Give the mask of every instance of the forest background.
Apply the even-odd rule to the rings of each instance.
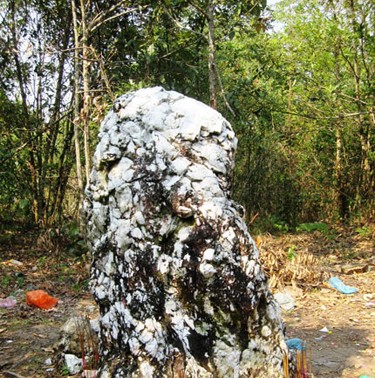
[[[177,0],[140,1],[114,0],[9,0],[0,2],[0,231],[12,228],[38,228],[54,230],[71,238],[79,235],[79,217],[85,186],[88,182],[99,125],[117,95],[139,88],[158,85],[181,92],[217,108],[232,124],[239,140],[234,180],[233,197],[246,208],[247,223],[255,230],[287,230],[308,222],[342,222],[366,224],[374,219],[375,185],[375,61],[375,10],[371,0],[285,0],[271,8],[265,1]]]

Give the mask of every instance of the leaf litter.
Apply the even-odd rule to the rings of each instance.
[[[270,276],[270,282],[275,293],[283,287],[303,287],[304,295],[295,298],[295,307],[290,311],[283,311],[283,319],[286,324],[287,337],[304,339],[312,351],[312,361],[314,377],[335,378],[341,377],[348,378],[358,377],[364,375],[375,377],[375,312],[372,306],[375,296],[375,237],[375,226],[370,226],[365,236],[350,228],[338,228],[328,235],[320,232],[287,234],[277,236],[263,235],[257,241],[265,269]],[[344,295],[328,285],[328,280],[337,275],[346,285],[358,288],[358,292]],[[296,268],[290,263],[290,249],[293,245],[294,258],[300,254],[306,256],[300,259]],[[323,329],[330,331],[326,334],[319,331]]]

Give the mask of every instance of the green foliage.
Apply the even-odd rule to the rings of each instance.
[[[345,260],[351,261],[352,260],[356,259],[358,256],[358,252],[353,250],[354,249],[348,248],[344,248],[341,252],[341,257]]]
[[[12,277],[10,275],[6,274],[2,275],[2,276],[0,284],[2,289],[5,290],[10,286],[12,281]]]
[[[327,224],[328,223],[320,222],[314,222],[310,223],[303,223],[299,224],[296,228],[296,232],[306,232],[304,233],[318,232],[325,236],[326,238],[331,239],[331,240],[335,238],[337,234],[335,229]]]
[[[60,374],[63,376],[69,376],[70,374],[69,370],[67,365],[64,365],[60,367]]]
[[[89,290],[89,279],[86,279],[79,282],[73,283],[72,288],[72,290],[79,294],[83,292],[85,292]]]
[[[362,237],[367,237],[371,236],[372,232],[371,228],[367,226],[363,225],[365,226],[357,227],[355,228],[355,232]]]
[[[301,166],[305,179],[305,186],[310,186],[305,209],[318,209],[317,213],[307,214],[310,219],[318,219],[322,215],[344,219],[355,213],[359,209],[367,214],[374,205],[369,198],[365,205],[364,201],[372,190],[367,186],[374,174],[373,170],[364,168],[371,157],[371,149],[366,141],[372,140],[375,134],[367,127],[374,122],[367,115],[361,116],[370,110],[374,100],[373,95],[370,101],[367,90],[373,76],[368,69],[373,63],[374,41],[368,32],[373,26],[373,21],[366,17],[371,11],[370,2],[348,3],[309,1],[284,1],[276,16],[285,24],[284,32],[277,36],[283,47],[283,58],[287,64],[286,69],[292,79],[288,94],[288,111],[293,114],[288,120],[300,137],[300,143],[295,145],[295,152],[300,158]],[[357,30],[362,30],[360,37]],[[362,54],[361,60],[358,53]],[[313,195],[315,200],[311,202]]]
[[[42,230],[39,236],[39,243],[43,245],[43,248],[47,251],[56,253],[57,252],[66,253],[73,256],[80,256],[87,252],[87,248],[85,240],[80,231],[78,223],[71,221],[72,222],[67,222],[57,227]],[[44,256],[40,258],[40,263],[42,264],[46,261],[46,257]]]
[[[0,131],[1,135],[0,142],[0,162],[1,166],[0,175],[0,205],[1,213],[0,217],[2,227],[9,223],[13,223],[14,218],[24,220],[28,218],[31,214],[30,187],[28,180],[29,174],[27,170],[27,151],[22,151],[16,152],[16,149],[22,138],[24,131],[24,118],[22,113],[21,104],[10,101],[4,93],[0,91]]]
[[[303,223],[296,227],[296,231],[299,232],[311,232],[318,231],[324,234],[327,234],[329,231],[329,227],[326,223],[320,222],[315,222],[313,223]]]
[[[276,218],[282,223],[293,225],[296,221],[302,205],[302,193],[299,181],[301,174],[295,158],[289,151],[294,142],[286,134],[283,117],[279,113],[284,107],[284,78],[282,74],[274,63],[279,53],[274,47],[269,35],[252,33],[249,37],[239,33],[230,41],[226,42],[220,50],[219,56],[223,63],[222,69],[225,74],[225,83],[228,87],[228,97],[237,116],[232,120],[239,142],[236,158],[235,186],[234,190],[235,198],[246,207],[250,220],[254,214],[260,214],[260,218],[264,220],[270,218],[273,225],[272,218]],[[232,62],[227,62],[226,56],[233,56]]]
[[[290,229],[287,223],[279,220],[279,221],[276,220],[272,223],[271,230],[273,229],[280,233],[286,233],[290,231]]]
[[[271,215],[272,216],[266,217],[258,217],[250,224],[251,230],[251,234],[254,235],[261,234],[265,232],[271,232],[277,234],[286,234],[292,231],[291,226],[283,220]]]
[[[23,288],[25,283],[25,278],[23,274],[22,273],[18,273],[17,275],[16,273],[16,277],[17,287],[19,288]]]
[[[367,32],[373,25],[369,18],[361,18],[362,42],[354,25],[360,22],[358,17],[370,11],[368,0],[356,5],[333,3],[323,3],[316,1],[283,1],[273,16],[284,25],[279,33],[261,34],[249,33],[245,35],[240,33],[224,44],[220,51],[223,64],[221,68],[228,94],[237,117],[232,119],[239,141],[236,171],[235,198],[246,207],[250,221],[254,215],[258,214],[257,222],[266,224],[265,220],[275,217],[290,226],[313,222],[317,219],[343,220],[360,215],[367,216],[374,213],[374,188],[367,185],[375,176],[374,166],[369,164],[373,156],[374,126],[370,116],[374,97],[368,97],[368,86],[373,79],[369,69],[373,64],[374,41]],[[358,83],[353,72],[353,66],[358,68]],[[363,51],[362,61],[354,51]],[[226,61],[228,56],[234,57],[232,61]],[[360,116],[361,110],[368,115]],[[272,227],[276,223],[267,221]]]
[[[297,254],[296,247],[297,246],[293,245],[289,247],[288,246],[287,253],[287,259],[289,260],[293,260],[296,256],[297,258]]]
[[[45,255],[38,258],[37,262],[37,266],[41,269],[42,269],[48,266],[47,256]]]
[[[80,256],[87,252],[87,247],[86,242],[84,238],[81,233],[78,223],[74,222],[69,222],[71,223],[64,224],[61,229],[61,233],[60,235],[65,251],[74,256]]]
[[[2,272],[0,280],[0,289],[4,292],[13,293],[20,289],[24,288],[25,282],[25,278],[23,274],[19,272],[13,272],[9,271],[6,269],[2,269]]]

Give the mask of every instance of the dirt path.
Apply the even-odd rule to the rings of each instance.
[[[341,294],[330,288],[323,288],[312,292],[297,299],[295,310],[284,312],[283,318],[287,325],[287,335],[291,338],[296,337],[306,341],[308,349],[312,354],[312,369],[315,377],[324,378],[356,378],[362,374],[375,377],[375,297],[374,293],[375,281],[375,272],[370,272],[363,274],[344,278],[346,283],[359,289],[358,293],[349,296]],[[325,328],[329,332],[321,332]]]
[[[312,370],[315,378],[356,378],[364,375],[375,378],[375,234],[373,228],[361,228],[356,231],[352,229],[338,229],[322,232],[288,234],[277,237],[269,235],[262,236],[258,241],[261,256],[267,269],[272,268],[275,255],[280,260],[284,255],[284,267],[280,269],[284,276],[278,277],[276,272],[274,282],[293,288],[293,283],[304,290],[291,290],[295,300],[295,307],[289,311],[283,311],[283,319],[286,324],[287,338],[299,338],[306,342],[308,350],[308,356],[312,362]],[[347,285],[358,289],[357,293],[349,295],[342,294],[328,285],[328,279],[333,276],[337,276]],[[297,255],[302,256],[297,267],[293,267],[293,262]],[[274,292],[281,291],[276,286]],[[321,332],[325,327],[329,332]],[[296,273],[293,280],[293,268]]]
[[[304,289],[294,292],[295,306],[291,311],[283,311],[283,318],[286,324],[288,338],[297,337],[307,342],[308,356],[312,355],[312,368],[315,378],[356,378],[363,374],[375,378],[375,278],[374,255],[375,247],[374,234],[358,237],[358,233],[346,231],[332,238],[318,233],[301,233],[293,235],[289,234],[276,237],[269,235],[256,238],[262,256],[269,256],[272,250],[290,261],[300,253],[313,254],[315,263],[305,267],[301,276],[294,281],[292,275],[280,268],[284,276],[272,282],[280,282],[284,285],[296,284]],[[0,244],[0,297],[6,297],[11,294],[17,297],[18,303],[16,307],[9,309],[0,309],[0,377],[18,377],[8,372],[31,378],[54,378],[68,376],[63,370],[59,370],[48,364],[53,352],[53,347],[58,339],[60,326],[72,315],[86,312],[93,303],[87,289],[87,267],[85,263],[71,256],[58,256],[33,247],[34,238],[16,238]],[[51,311],[43,311],[24,304],[25,292],[30,289],[43,289],[60,299],[59,305]],[[344,283],[359,289],[357,293],[345,296],[327,285],[326,280],[333,275],[339,276]],[[349,263],[354,267],[368,267],[360,273],[344,274],[341,268]],[[329,332],[320,332],[325,326]],[[274,268],[273,274],[277,277],[278,272]],[[275,287],[273,291],[278,291],[281,287]],[[266,269],[270,269],[266,262]]]

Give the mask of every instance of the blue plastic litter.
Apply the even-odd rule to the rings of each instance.
[[[286,343],[289,349],[295,349],[301,351],[305,349],[305,347],[304,343],[301,339],[297,338],[292,338],[287,340],[286,339]]]
[[[336,289],[340,292],[344,294],[352,294],[358,291],[358,289],[354,287],[351,287],[346,285],[337,277],[331,277],[328,282],[328,283],[331,287]]]
[[[366,375],[362,375],[358,378],[372,378],[370,376]]]

